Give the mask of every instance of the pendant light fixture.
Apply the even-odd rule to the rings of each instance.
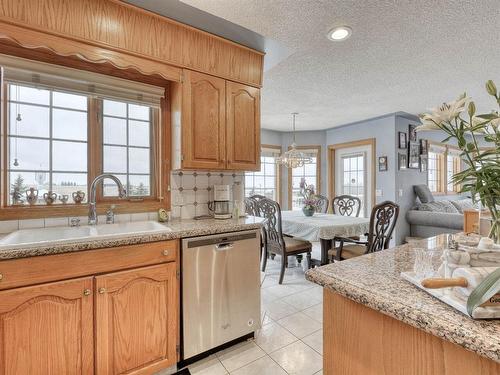
[[[276,158],[276,163],[286,166],[288,168],[295,168],[299,167],[312,163],[312,158],[299,150],[297,148],[295,136],[295,130],[296,116],[299,114],[295,112],[292,113],[293,129],[293,142],[291,145],[289,150],[285,152],[280,156]]]

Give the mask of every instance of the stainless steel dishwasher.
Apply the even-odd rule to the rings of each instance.
[[[187,359],[255,331],[260,327],[260,242],[258,230],[253,230],[185,239],[182,242],[182,298],[183,320],[183,360]]]

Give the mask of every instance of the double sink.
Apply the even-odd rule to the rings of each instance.
[[[172,231],[169,227],[154,221],[139,221],[137,222],[130,222],[89,226],[67,227],[57,227],[19,230],[11,233],[0,240],[0,250],[7,249],[13,249],[23,247],[35,247],[49,245],[59,245],[73,242],[112,239],[118,237],[140,235],[155,234]]]

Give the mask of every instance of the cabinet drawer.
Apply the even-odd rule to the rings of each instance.
[[[142,244],[108,248],[45,256],[0,261],[0,290],[23,286],[84,276],[168,262],[176,261],[179,247],[179,240],[164,241]]]

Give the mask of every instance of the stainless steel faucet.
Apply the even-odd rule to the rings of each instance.
[[[111,174],[101,174],[94,179],[91,185],[90,190],[89,200],[89,204],[88,225],[97,225],[98,219],[96,211],[96,189],[98,183],[105,179],[111,179],[117,184],[118,188],[119,198],[123,198],[127,196],[126,191],[123,186],[119,179],[115,176]]]

